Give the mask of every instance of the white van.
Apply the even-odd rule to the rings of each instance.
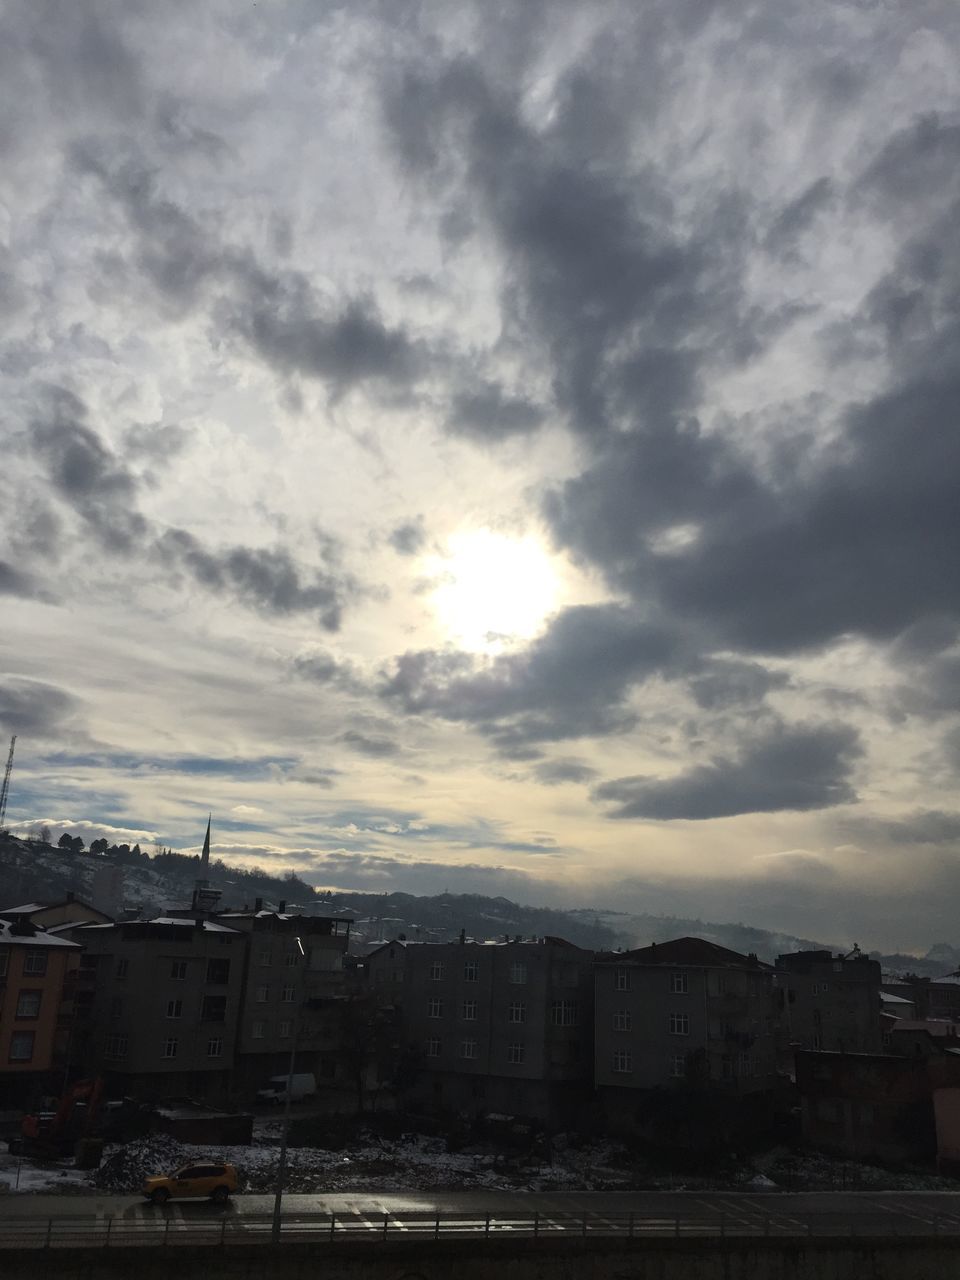
[[[259,1102],[282,1103],[287,1099],[288,1083],[290,1092],[290,1101],[295,1102],[316,1095],[316,1084],[315,1075],[308,1073],[295,1073],[289,1076],[284,1074],[271,1077],[266,1086],[258,1090],[256,1097]]]

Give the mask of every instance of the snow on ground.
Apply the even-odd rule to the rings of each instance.
[[[552,1160],[501,1153],[485,1144],[450,1153],[443,1139],[412,1134],[396,1140],[361,1133],[349,1147],[335,1151],[312,1147],[288,1147],[287,1189],[292,1192],[343,1192],[478,1189],[529,1191],[570,1190],[769,1190],[957,1190],[957,1182],[922,1171],[893,1172],[864,1164],[796,1153],[782,1148],[711,1174],[669,1174],[616,1143],[599,1141],[582,1145],[556,1143]],[[162,1133],[106,1150],[101,1168],[92,1172],[73,1169],[70,1161],[34,1161],[9,1155],[0,1143],[0,1190],[15,1191],[19,1165],[19,1192],[88,1194],[96,1190],[120,1193],[138,1193],[146,1176],[169,1173],[186,1164],[216,1160],[236,1165],[242,1191],[268,1193],[275,1187],[279,1153],[280,1123],[268,1120],[257,1125],[254,1144],[248,1147],[188,1146]]]

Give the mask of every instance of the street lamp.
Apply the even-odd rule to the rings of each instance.
[[[288,1073],[277,1180],[273,1213],[271,1240],[275,1243],[279,1243],[281,1228],[281,1210],[283,1186],[285,1174],[292,1088],[300,1020],[300,1004],[297,1004],[295,1013]],[[295,940],[301,956],[305,958],[305,953],[301,939],[298,935]]]

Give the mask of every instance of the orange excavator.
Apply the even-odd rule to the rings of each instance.
[[[21,1122],[21,1138],[10,1143],[10,1153],[29,1155],[68,1154],[74,1150],[79,1140],[87,1136],[96,1119],[104,1086],[103,1078],[98,1077],[76,1082],[67,1089],[53,1112],[38,1110],[24,1116]]]

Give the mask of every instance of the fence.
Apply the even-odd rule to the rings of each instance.
[[[849,1213],[825,1212],[803,1215],[785,1213],[714,1213],[671,1215],[640,1212],[618,1214],[578,1213],[484,1214],[406,1212],[381,1214],[376,1211],[287,1216],[281,1223],[281,1243],[341,1243],[372,1244],[385,1241],[507,1238],[539,1241],[564,1236],[581,1239],[611,1238],[632,1239],[711,1237],[837,1237],[960,1236],[960,1216],[906,1216],[878,1208]],[[116,1247],[243,1246],[271,1243],[273,1222],[269,1215],[239,1214],[226,1210],[218,1217],[200,1206],[196,1216],[176,1216],[169,1210],[157,1211],[158,1217],[0,1218],[0,1249],[95,1249]]]

